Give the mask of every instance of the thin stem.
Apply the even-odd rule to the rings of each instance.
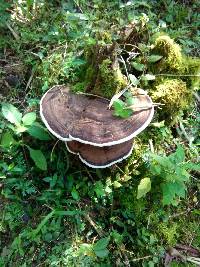
[[[180,74],[153,74],[156,76],[162,76],[177,77],[200,77],[200,75],[196,74],[198,75],[190,74],[184,74],[186,75]]]
[[[60,140],[57,140],[52,149],[50,157],[50,161],[52,162],[53,158],[53,153],[55,149],[56,146]]]
[[[110,100],[106,98],[101,96],[90,93],[78,92],[75,94],[81,94],[91,96],[97,97],[103,99],[108,100]]]

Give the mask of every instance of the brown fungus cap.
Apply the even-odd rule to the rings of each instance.
[[[78,154],[81,161],[90,167],[95,168],[105,168],[110,166],[116,163],[121,161],[126,158],[131,154],[133,146],[133,140],[130,140],[122,144],[118,144],[113,146],[103,147],[98,147],[86,144],[81,143],[77,141],[72,141],[66,142],[66,146],[69,152],[73,153],[74,154]]]
[[[40,114],[48,130],[58,138],[64,141],[70,141],[75,140],[83,143],[101,147],[106,146],[110,146],[122,143],[132,139],[143,130],[146,128],[152,119],[154,112],[154,110],[151,99],[148,95],[142,94],[135,96],[136,104],[141,107],[148,107],[146,108],[140,108],[135,110],[133,114],[129,118],[125,119],[113,116],[113,111],[108,108],[109,104],[109,100],[98,97],[89,97],[84,95],[71,93],[69,88],[65,86],[55,86],[47,91],[40,101]]]

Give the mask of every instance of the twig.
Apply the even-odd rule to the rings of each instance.
[[[76,0],[74,0],[74,2],[77,6],[81,12],[83,15],[84,13],[82,9],[79,4],[78,4]]]
[[[196,207],[197,207],[199,203],[198,202],[196,203],[195,204],[192,208],[187,208],[187,210],[179,213],[175,214],[169,216],[169,219],[179,217],[181,215],[187,214],[194,210],[195,208]]]
[[[88,213],[87,215],[86,213],[85,217],[87,220],[96,231],[100,237],[104,236],[104,232],[100,229],[99,228],[91,218]]]
[[[52,163],[53,158],[52,160],[54,150],[57,144],[60,140],[57,140],[52,149],[50,156],[50,160]]]
[[[133,105],[123,108],[124,109],[135,109],[133,110],[138,109],[148,109],[154,107],[160,106],[161,105],[165,105],[161,103],[152,103],[151,105],[141,106],[137,106]]]
[[[94,184],[95,182],[92,176],[86,167],[85,168],[85,169],[88,175],[91,179]]]
[[[110,101],[108,108],[110,109],[114,102],[118,99],[128,90],[129,86],[127,87],[118,93],[113,96]]]
[[[78,92],[75,94],[81,94],[91,96],[97,97],[103,99],[108,100],[110,100],[106,98],[101,96],[90,93]]]
[[[198,266],[200,266],[200,258],[192,257],[186,257],[186,260],[197,265]]]
[[[156,76],[162,76],[177,77],[200,77],[200,73],[198,76],[198,74],[194,75],[196,74],[184,74],[186,75],[180,74],[153,74]]]
[[[190,137],[188,135],[186,131],[182,122],[179,123],[180,129],[182,133],[185,137],[189,143],[190,147],[192,145],[192,141]]]
[[[149,139],[150,152],[151,151],[153,154],[155,152],[152,139]]]
[[[148,256],[141,257],[139,258],[131,259],[132,262],[134,262],[146,259],[154,257],[152,255],[148,255]],[[126,252],[132,255],[134,255],[136,254],[132,252],[125,249],[121,249],[121,251]]]
[[[126,46],[133,46],[131,47],[138,49],[143,55],[143,51],[137,46],[129,43],[127,43],[123,46],[125,47]],[[125,51],[127,50],[125,49],[124,49]]]
[[[29,87],[32,81],[35,71],[36,70],[32,69],[30,78],[29,79],[26,86],[25,91],[26,93],[27,91],[27,90]]]
[[[198,102],[199,104],[200,102],[200,97],[195,91],[193,94],[196,99]]]
[[[18,40],[21,38],[19,36],[8,23],[6,23],[6,25],[11,32],[15,39]]]
[[[120,61],[123,63],[125,70],[128,81],[131,82],[129,76],[127,69],[126,64],[122,56],[120,54]]]

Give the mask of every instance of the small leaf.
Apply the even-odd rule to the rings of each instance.
[[[171,155],[175,158],[175,159],[177,163],[180,163],[184,161],[185,159],[185,153],[183,147],[179,145],[178,148],[177,148],[175,153]],[[169,157],[170,159],[171,154]]]
[[[122,186],[118,181],[114,181],[113,184],[114,188],[118,188]]]
[[[15,107],[11,104],[7,103],[3,103],[2,106],[2,113],[4,117],[5,118],[10,122],[16,125],[19,125],[21,122],[22,115],[16,107]]]
[[[120,110],[124,108],[125,106],[125,104],[122,100],[118,99],[113,102],[113,106],[115,110]]]
[[[97,256],[101,258],[107,257],[109,253],[108,249],[104,249],[102,250],[94,250],[94,251],[96,255]]]
[[[103,238],[99,240],[94,244],[93,249],[96,250],[101,250],[106,248],[109,243],[109,239],[110,240],[107,236],[106,238]]]
[[[34,121],[35,123],[36,117],[36,113],[35,112],[32,112],[25,114],[22,119],[23,124],[26,125],[32,125],[33,123]]]
[[[78,192],[74,186],[71,192],[71,196],[72,194],[73,199],[78,200],[79,200],[79,196]]]
[[[155,80],[156,76],[155,78],[155,75],[149,74],[144,74],[146,75],[142,75],[141,78],[144,82],[145,81]]]
[[[95,184],[94,188],[95,194],[96,192],[97,197],[103,197],[105,194],[104,186],[101,181],[97,181]]]
[[[118,110],[114,112],[114,115],[118,116],[125,119],[126,118],[130,117],[132,115],[133,111],[130,109],[121,109],[123,110]]]
[[[113,96],[110,101],[109,105],[109,109],[110,109],[114,102],[118,100],[124,93],[124,95],[128,92],[126,92],[128,88],[127,87],[125,88],[118,93]]]
[[[161,128],[165,126],[165,121],[164,120],[160,122],[156,122],[150,124],[153,126],[159,128]]]
[[[33,160],[36,166],[40,169],[45,171],[46,169],[47,171],[47,164],[46,159],[43,154],[41,150],[35,150],[29,147],[28,147],[30,154],[30,156]]]
[[[159,55],[150,55],[147,59],[149,63],[154,63],[160,60],[163,56]]]
[[[143,178],[140,182],[139,187],[138,185],[137,199],[138,199],[146,195],[151,189],[151,182],[150,178],[146,177],[147,178]]]
[[[1,140],[1,146],[6,148],[10,147],[14,142],[15,144],[15,141],[12,135],[8,132],[7,132],[3,134]]]
[[[35,123],[29,127],[27,131],[30,135],[40,140],[50,140],[51,138],[46,130],[38,123]]]
[[[121,117],[122,118],[127,118],[131,116],[133,112],[131,109],[126,109],[125,106],[126,105],[122,100],[118,99],[116,101],[115,100],[113,104],[114,110],[114,115],[117,116]]]
[[[139,80],[137,79],[135,75],[129,74],[129,78],[133,86],[135,86],[139,84]]]
[[[145,67],[144,64],[139,63],[135,62],[133,62],[131,63],[134,68],[139,71],[143,71]]]

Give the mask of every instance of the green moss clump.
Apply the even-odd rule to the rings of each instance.
[[[199,58],[187,57],[185,59],[185,63],[186,69],[185,74],[193,75],[195,76],[186,76],[186,80],[188,85],[192,90],[196,91],[198,90],[200,86],[200,60]],[[197,76],[198,74],[199,76]]]
[[[178,234],[178,227],[176,223],[173,223],[173,224],[169,226],[169,224],[165,223],[160,223],[158,229],[160,235],[164,238],[166,243],[170,246],[174,246],[177,242]]]
[[[164,79],[161,83],[156,86],[155,85],[155,89],[151,94],[153,101],[156,102],[164,104],[160,113],[159,116],[161,120],[165,120],[166,122],[171,124],[175,123],[177,118],[183,110],[186,110],[190,104],[192,100],[192,92],[188,90],[187,86],[186,88],[186,83],[179,79]]]
[[[147,200],[144,198],[137,199],[137,185],[133,187],[131,185],[130,187],[119,194],[119,197],[122,208],[128,211],[129,212],[133,212],[136,220],[142,217],[144,217],[144,215],[143,213],[146,208],[147,204]]]
[[[86,88],[87,89],[91,82],[94,78],[95,74],[95,69],[90,66],[89,66],[86,71],[85,75],[82,80],[83,81],[81,81],[77,83],[72,87],[72,91],[75,92],[86,92]]]
[[[162,35],[164,36],[159,36],[155,41],[155,45],[153,51],[154,53],[162,55],[163,57],[161,61],[155,65],[157,70],[162,71],[168,72],[183,73],[185,69],[184,60],[183,56],[181,52],[181,47],[177,44],[175,43],[173,39],[166,35]]]
[[[98,77],[97,78],[96,83],[94,87],[93,92],[100,95],[110,99],[115,94],[126,87],[127,86],[127,82],[124,76],[121,72],[119,68],[120,67],[113,67],[110,59],[107,59],[103,60],[99,67]]]
[[[86,92],[87,90],[91,93],[99,95],[108,98],[112,98],[114,94],[120,91],[126,87],[127,85],[127,81],[125,77],[122,73],[119,67],[113,67],[113,65],[110,59],[104,59],[98,68],[98,71],[96,70],[91,66],[88,67],[85,75],[84,80],[74,85],[72,90],[75,92],[81,91],[82,92]]]

